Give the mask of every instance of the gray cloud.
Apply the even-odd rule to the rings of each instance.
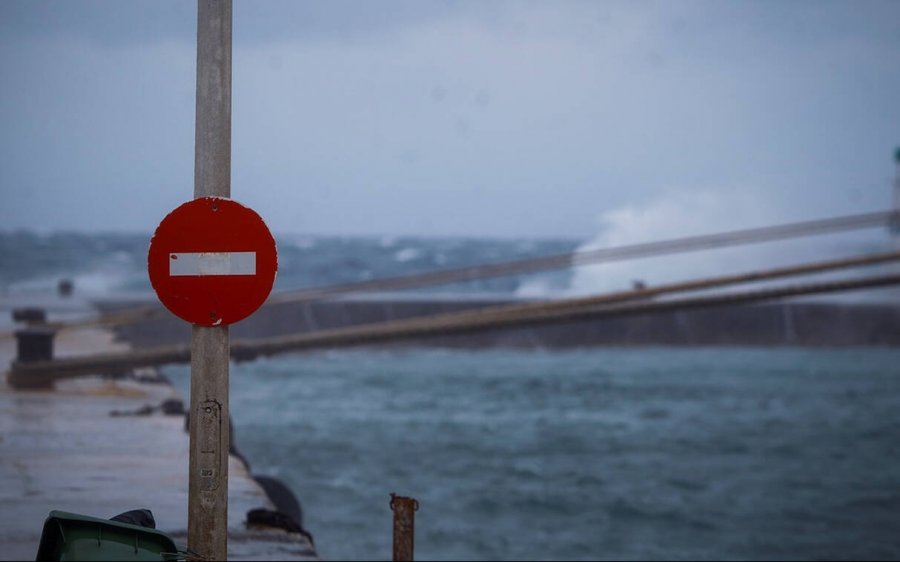
[[[724,199],[749,192],[780,217],[805,218],[888,206],[890,163],[900,120],[900,38],[891,30],[900,13],[897,2],[688,3],[500,2],[485,3],[235,2],[233,196],[257,208],[276,230],[309,232],[534,235],[589,235],[596,227],[596,215],[627,205],[648,204],[673,192],[714,192]],[[0,93],[0,198],[0,228],[29,226],[150,230],[172,208],[190,196],[193,173],[194,3],[7,3],[0,5],[0,70],[5,86]]]

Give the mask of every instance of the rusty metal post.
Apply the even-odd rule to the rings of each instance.
[[[192,329],[191,364],[191,409],[188,511],[188,547],[205,560],[227,560],[229,420],[229,326],[209,327],[194,325]],[[231,197],[231,89],[232,67],[232,0],[198,0],[194,198],[209,196]]]
[[[412,562],[414,558],[414,529],[415,513],[419,508],[419,504],[416,499],[409,497],[404,497],[391,493],[390,506],[393,512],[393,561]]]

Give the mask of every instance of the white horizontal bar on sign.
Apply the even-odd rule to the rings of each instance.
[[[225,276],[256,275],[256,252],[200,252],[198,253],[171,253],[169,263],[169,276]]]

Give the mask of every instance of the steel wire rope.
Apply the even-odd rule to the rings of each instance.
[[[898,211],[880,211],[760,227],[604,248],[449,269],[333,285],[324,287],[293,290],[271,295],[263,306],[292,302],[308,302],[352,293],[405,289],[521,274],[598,263],[712,249],[744,244],[759,243],[888,225],[900,220]],[[49,328],[69,329],[127,324],[167,315],[167,311],[159,303],[105,313],[81,320],[48,323]],[[12,336],[11,332],[0,336]]]
[[[473,311],[375,323],[268,338],[261,340],[238,340],[231,343],[232,357],[238,361],[277,353],[328,347],[342,347],[431,336],[478,332],[492,329],[575,321],[586,319],[755,302],[795,296],[868,288],[900,284],[900,274],[893,274],[827,282],[777,287],[752,291],[656,301],[633,302],[634,295],[617,293],[546,303],[532,303],[499,313],[488,311]],[[186,346],[169,346],[121,353],[110,353],[30,363],[14,363],[10,376],[11,385],[34,376],[62,377],[88,374],[110,369],[120,371],[138,367],[190,361],[190,348]],[[807,274],[862,265],[872,265],[900,259],[900,252],[825,262],[817,262],[782,268],[682,282],[647,290],[644,294],[698,290],[802,274]]]

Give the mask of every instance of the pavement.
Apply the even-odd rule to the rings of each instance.
[[[142,508],[151,509],[158,529],[171,535],[182,548],[186,544],[189,440],[183,415],[166,415],[157,407],[165,400],[182,399],[171,385],[161,382],[153,370],[135,373],[135,377],[116,380],[94,376],[59,381],[53,390],[15,390],[8,386],[4,375],[0,384],[0,560],[34,559],[44,521],[51,510],[67,511],[107,519],[125,511]],[[239,458],[229,457],[228,553],[232,560],[318,560],[313,546],[305,536],[272,528],[246,527],[246,512],[256,508],[276,509]],[[99,328],[59,332],[55,342],[55,356],[128,350],[127,344],[113,341],[112,334]],[[35,302],[3,296],[0,303],[0,372],[5,372],[15,356],[16,341],[9,335],[11,308]],[[48,321],[90,313],[90,303],[73,298],[45,297],[38,303],[48,309]]]

